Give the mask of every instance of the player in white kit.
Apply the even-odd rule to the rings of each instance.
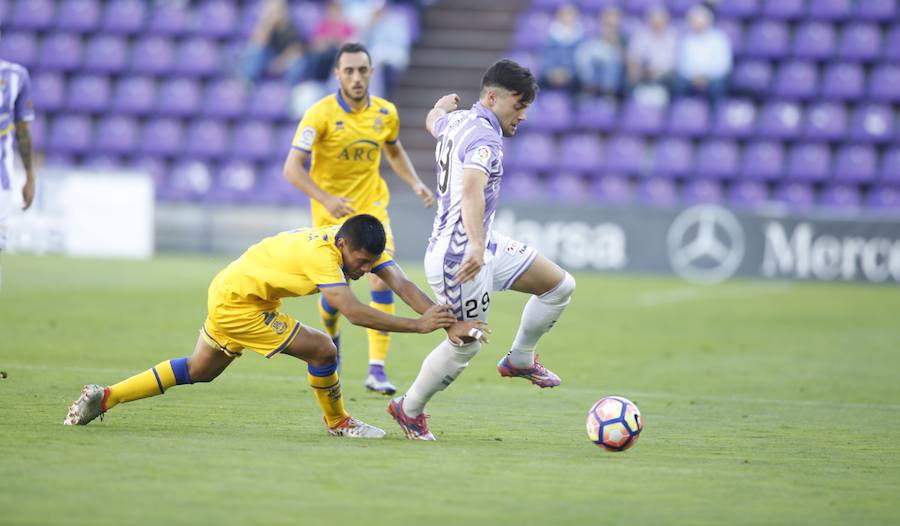
[[[30,207],[34,196],[35,180],[32,162],[31,136],[28,124],[34,117],[32,103],[30,97],[30,84],[28,72],[23,66],[0,59],[0,254],[6,250],[7,242],[7,222],[15,207],[21,203],[24,210]],[[21,156],[25,170],[26,179],[21,191],[21,202],[14,193],[19,189],[14,188],[13,176],[15,165],[14,142]]]
[[[525,307],[517,335],[510,350],[497,365],[501,377],[524,377],[541,388],[559,386],[560,378],[537,361],[534,350],[540,337],[551,329],[569,302],[575,287],[574,277],[532,248],[491,230],[503,174],[503,137],[513,137],[537,91],[535,79],[529,70],[509,60],[501,60],[489,68],[482,81],[480,100],[468,110],[457,110],[459,96],[452,94],[441,97],[426,118],[426,128],[438,141],[436,152],[439,204],[425,259],[426,276],[438,302],[451,305],[458,319],[487,321],[492,292],[510,289],[532,295]],[[391,401],[388,411],[410,439],[435,440],[428,428],[424,407],[434,394],[444,389],[457,378],[480,348],[481,332],[473,328],[472,337],[461,346],[444,339],[424,360],[419,374],[407,393]]]

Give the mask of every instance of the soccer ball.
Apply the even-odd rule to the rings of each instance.
[[[643,420],[639,410],[635,404],[625,398],[617,396],[610,396],[601,399],[595,403],[587,414],[586,427],[589,439],[596,445],[609,451],[624,451],[635,444],[643,428]]]

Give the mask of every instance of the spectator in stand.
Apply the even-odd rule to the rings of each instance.
[[[549,28],[548,40],[541,49],[540,58],[542,74],[541,79],[541,84],[550,88],[574,91],[578,89],[578,81],[575,71],[575,49],[584,37],[584,29],[579,19],[581,14],[573,4],[566,4],[559,7],[554,19]]]
[[[277,75],[281,75],[288,84],[293,85],[302,80],[306,70],[306,61],[303,42],[298,31],[291,21],[287,0],[267,0],[251,36],[250,41],[240,60],[240,73],[247,82],[256,82],[267,70]]]
[[[408,24],[402,16],[390,10],[386,1],[382,0],[373,13],[364,41],[370,51],[383,87],[382,94],[386,97],[390,98],[402,72],[407,68],[410,58],[411,37]]]
[[[355,28],[344,17],[341,5],[338,1],[333,0],[326,3],[325,17],[314,27],[310,40],[308,59],[307,77],[315,80],[324,81],[329,79],[331,75],[335,57],[340,46],[354,38],[355,34]]]
[[[633,88],[640,85],[655,84],[671,90],[673,86],[678,41],[677,32],[670,25],[670,19],[668,10],[661,6],[650,9],[646,16],[646,23],[637,29],[629,44],[626,60],[629,86]]]
[[[618,7],[608,7],[601,12],[599,22],[599,35],[584,41],[577,47],[575,54],[576,71],[582,90],[595,94],[615,94],[621,89],[624,72],[624,54],[626,47],[626,36],[621,28],[622,13]]]
[[[727,77],[731,70],[733,60],[730,42],[725,32],[713,26],[713,14],[707,7],[699,5],[690,9],[687,14],[688,32],[682,36],[678,53],[676,72],[676,93],[680,95],[695,94],[706,94],[714,103],[725,95]]]

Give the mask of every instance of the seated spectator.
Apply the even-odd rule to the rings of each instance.
[[[584,38],[584,30],[579,20],[580,14],[577,8],[570,4],[565,4],[558,9],[554,19],[549,28],[548,40],[541,49],[540,57],[541,67],[541,83],[550,88],[559,89],[576,90],[578,86],[577,78],[575,74],[575,48]]]
[[[300,81],[304,74],[306,67],[303,42],[298,31],[291,21],[287,0],[267,0],[263,8],[260,18],[253,31],[249,43],[240,60],[240,72],[243,78],[249,82],[254,82],[268,71],[277,75],[282,75],[285,81],[292,85]]]
[[[401,73],[407,68],[410,58],[411,36],[407,22],[402,16],[395,12],[391,12],[386,2],[382,0],[380,5],[374,12],[369,26],[365,36],[364,41],[370,52],[383,86],[382,94],[389,98],[392,94]]]
[[[340,45],[354,39],[355,29],[344,17],[340,3],[335,0],[331,0],[326,5],[325,17],[314,27],[310,40],[308,56],[307,78],[323,81],[331,77],[335,58]]]
[[[582,90],[597,94],[614,94],[618,92],[621,86],[624,72],[624,52],[626,44],[626,38],[621,29],[621,11],[615,7],[608,7],[601,12],[598,36],[584,41],[578,45],[575,54],[576,71]]]
[[[628,80],[631,87],[649,84],[659,85],[669,89],[673,88],[677,48],[678,43],[677,32],[670,25],[669,12],[663,7],[656,7],[649,10],[646,17],[646,23],[639,28],[635,33],[629,44],[627,55]]]
[[[676,91],[679,95],[694,94],[703,94],[708,96],[714,101],[718,101],[725,93],[725,85],[727,77],[731,70],[733,61],[731,45],[728,37],[725,32],[712,26],[713,18],[711,11],[706,7],[699,5],[690,9],[687,15],[689,30],[681,39],[676,66]]]

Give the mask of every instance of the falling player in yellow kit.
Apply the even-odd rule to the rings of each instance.
[[[434,202],[433,193],[419,178],[398,138],[399,120],[395,106],[382,98],[370,95],[368,91],[372,68],[370,54],[362,45],[353,43],[344,45],[337,53],[335,71],[340,87],[336,94],[325,97],[307,110],[298,128],[284,167],[286,178],[310,197],[313,227],[339,224],[353,213],[368,213],[381,220],[387,233],[387,252],[393,257],[394,245],[387,209],[390,197],[387,184],[379,174],[382,147],[391,166],[429,208]],[[386,394],[393,394],[396,390],[383,369],[391,338],[387,332],[370,329],[368,333],[369,357],[369,373],[365,382],[368,389]],[[371,307],[390,314],[394,313],[393,292],[378,276],[370,275]],[[338,318],[341,310],[322,296],[319,308],[324,326],[340,352]],[[312,159],[308,172],[305,166],[311,155]]]
[[[279,310],[282,298],[311,295],[320,292],[355,324],[386,331],[428,333],[440,328],[448,328],[448,335],[457,339],[466,336],[484,337],[485,325],[458,322],[448,306],[436,305],[406,276],[385,251],[385,232],[380,222],[371,215],[357,215],[340,226],[289,231],[267,238],[251,247],[213,279],[208,292],[208,313],[192,356],[165,361],[144,372],[105,388],[98,385],[85,385],[80,397],[72,404],[64,421],[65,425],[84,425],[119,404],[162,394],[175,385],[212,381],[247,348],[270,359],[281,353],[308,362],[308,380],[323,411],[329,433],[338,436],[379,438],[385,431],[352,418],[344,408],[337,368],[335,345],[325,333],[305,326]],[[422,316],[417,319],[396,317],[359,303],[347,283],[368,272],[376,273],[408,304]]]

